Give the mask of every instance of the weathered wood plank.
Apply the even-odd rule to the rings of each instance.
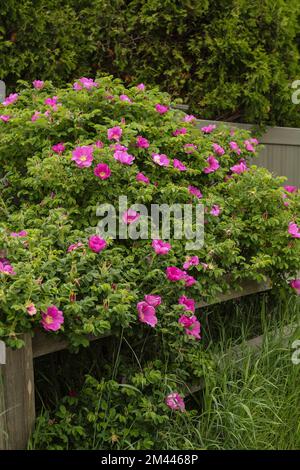
[[[240,285],[240,289],[233,290],[227,291],[229,292],[223,294],[219,294],[215,299],[209,302],[200,301],[196,304],[196,308],[200,308],[205,307],[237,298],[243,297],[249,295],[266,291],[271,289],[271,285],[270,281],[261,282],[253,281],[243,281]]]
[[[6,363],[0,366],[0,433],[0,449],[17,450],[26,448],[28,440],[33,428],[35,417],[34,380],[31,334],[26,334],[23,337],[26,345],[21,349],[15,351],[10,348],[6,348]]]

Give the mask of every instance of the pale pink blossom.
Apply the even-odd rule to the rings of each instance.
[[[168,166],[170,161],[169,162],[169,158],[164,154],[158,154],[154,153],[153,155],[152,153],[152,158],[154,162],[160,166]]]
[[[220,207],[217,205],[213,205],[211,209],[210,214],[216,217],[220,215],[221,211]]]
[[[211,146],[213,147],[213,151],[218,155],[220,156],[224,155],[225,151],[223,147],[216,143],[215,143]]]
[[[140,217],[140,214],[134,210],[133,209],[129,209],[122,214],[122,219],[124,223],[129,224],[136,222]]]
[[[29,303],[31,304],[28,304],[26,308],[28,315],[33,316],[37,313],[37,310],[34,304],[33,303]]]
[[[121,94],[119,98],[120,98],[121,101],[125,102],[132,103],[132,100],[125,94]]]
[[[114,159],[118,161],[123,164],[129,165],[133,165],[132,164],[135,159],[135,157],[127,152],[127,151],[118,150],[114,152]]]
[[[41,117],[41,112],[37,111],[35,111],[31,118],[31,121],[34,122]]]
[[[9,121],[11,117],[8,115],[0,115],[0,120],[3,122],[7,122]]]
[[[230,169],[232,172],[233,173],[237,174],[241,174],[246,171],[248,170],[248,168],[246,163],[242,158],[239,163],[231,167]]]
[[[167,113],[169,109],[169,107],[161,104],[156,104],[155,108],[158,113],[163,114]]]
[[[230,142],[229,143],[230,149],[233,151],[238,155],[242,154],[241,153],[241,150],[236,142],[232,141]]]
[[[249,140],[245,140],[247,141],[244,141],[244,143],[246,150],[253,153],[254,151],[255,153],[255,149],[252,144]]]
[[[194,122],[196,119],[197,118],[193,115],[185,115],[183,119],[184,122]]]
[[[98,148],[103,148],[104,147],[104,143],[101,141],[99,140],[95,142],[95,146]]]
[[[38,90],[41,90],[44,86],[45,85],[44,81],[40,80],[34,80],[32,83],[34,88]]]
[[[203,132],[207,134],[211,133],[216,127],[216,125],[210,124],[210,125],[202,127],[201,129],[202,131]]]
[[[165,242],[162,240],[153,240],[152,242],[152,246],[156,254],[161,255],[167,254],[171,249],[171,247],[170,243]]]
[[[72,153],[72,160],[75,161],[76,165],[81,168],[88,167],[92,166],[93,156],[93,148],[90,144],[89,146],[85,146],[77,147]]]
[[[19,96],[18,93],[11,93],[2,103],[3,106],[8,106],[16,102],[17,101]]]
[[[145,89],[145,85],[142,83],[139,84],[135,87],[140,91],[144,91]]]
[[[185,285],[186,287],[190,287],[197,283],[196,279],[192,276],[187,274],[186,273],[184,277]]]
[[[199,265],[199,257],[197,256],[188,256],[186,259],[186,260],[183,265],[184,270],[188,270],[191,266],[195,266]]]
[[[183,147],[186,154],[190,154],[194,153],[197,149],[197,146],[196,145],[191,143],[188,143],[183,146]]]
[[[77,243],[72,244],[68,247],[67,252],[69,253],[83,246],[84,246],[81,242],[77,242]]]
[[[10,236],[13,237],[18,238],[27,237],[28,234],[26,230],[22,230],[19,232],[11,232]]]

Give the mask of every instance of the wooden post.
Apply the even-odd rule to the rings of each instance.
[[[5,364],[0,364],[0,449],[9,450],[18,450],[25,449],[34,425],[35,416],[34,379],[32,347],[31,335],[26,333],[23,337],[25,345],[22,349],[14,350],[10,348],[6,348],[5,355]]]

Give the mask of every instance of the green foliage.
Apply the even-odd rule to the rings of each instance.
[[[90,0],[55,0],[51,1],[9,0],[0,8],[0,76],[13,88],[18,79],[50,79],[59,84],[85,74],[112,73],[130,82],[142,81],[148,84],[158,84],[174,97],[181,97],[200,117],[242,121],[262,124],[266,123],[290,126],[300,126],[299,107],[291,103],[291,83],[299,77],[300,6],[298,0],[186,0],[180,2],[152,0]]]

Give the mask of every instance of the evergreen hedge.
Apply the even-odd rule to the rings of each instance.
[[[300,77],[299,53],[300,7],[298,0],[187,0],[180,1],[168,0],[63,0],[8,0],[0,6],[0,77],[7,82],[10,91],[14,88],[18,79],[52,79],[58,86],[78,76],[112,73],[129,82],[144,82],[151,85],[157,84],[164,90],[192,105],[192,111],[202,117],[291,126],[300,126],[299,107],[291,103],[291,83]]]

